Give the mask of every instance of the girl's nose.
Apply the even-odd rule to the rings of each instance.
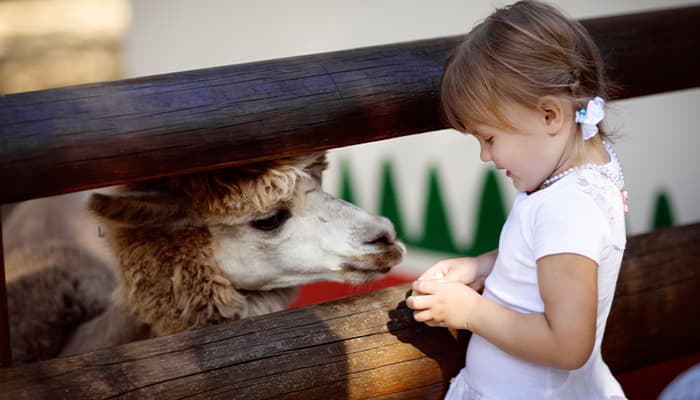
[[[491,161],[491,157],[490,154],[486,148],[487,147],[483,145],[481,146],[480,147],[480,158],[482,162],[487,162]]]

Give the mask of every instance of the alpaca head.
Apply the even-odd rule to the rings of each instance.
[[[400,262],[405,251],[403,245],[397,241],[393,225],[385,218],[373,215],[321,190],[321,175],[326,166],[325,153],[297,157],[126,185],[112,195],[94,194],[88,206],[102,221],[118,253],[131,240],[130,252],[144,251],[150,254],[168,256],[168,263],[175,263],[165,247],[179,241],[175,247],[187,249],[204,258],[239,290],[267,290],[293,286],[319,280],[346,282],[361,284],[378,277]],[[150,246],[163,247],[152,251],[143,250]]]

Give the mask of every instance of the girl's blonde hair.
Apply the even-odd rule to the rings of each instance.
[[[604,67],[597,47],[584,27],[576,21],[568,18],[551,5],[531,0],[524,0],[498,10],[476,26],[450,55],[447,61],[441,85],[441,98],[443,110],[449,124],[460,132],[467,132],[476,124],[513,129],[513,123],[499,105],[512,102],[532,108],[536,107],[538,100],[547,95],[554,95],[571,103],[575,109],[585,108],[588,101],[596,96],[606,98],[608,87],[604,73]],[[604,128],[599,124],[601,137],[606,137]]]

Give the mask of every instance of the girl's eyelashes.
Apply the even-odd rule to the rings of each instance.
[[[486,143],[491,144],[493,143],[494,138],[495,137],[492,136],[488,137],[485,141]]]

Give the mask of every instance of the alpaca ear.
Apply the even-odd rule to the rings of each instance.
[[[152,193],[129,193],[109,195],[98,193],[93,193],[88,202],[88,209],[103,221],[127,227],[142,226],[155,226],[176,225],[184,221],[188,216],[185,208],[181,207],[177,199]]]
[[[315,158],[311,163],[306,169],[313,178],[321,182],[322,172],[327,168],[328,164],[326,154],[326,152],[322,152],[317,154]]]

